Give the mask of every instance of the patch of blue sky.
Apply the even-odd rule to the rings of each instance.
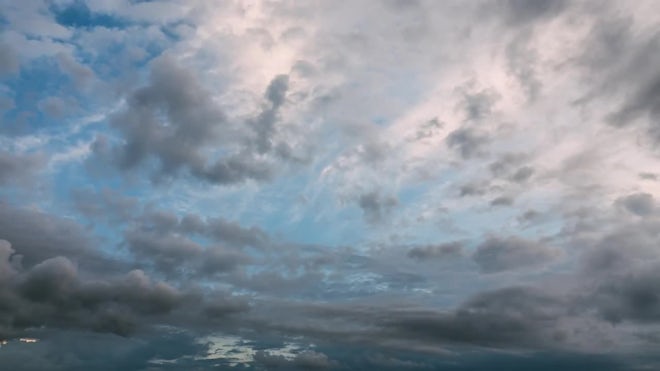
[[[3,12],[0,12],[0,30],[4,30],[6,27],[10,25],[10,23],[6,17],[6,16],[1,13]]]
[[[431,190],[433,185],[428,183],[417,183],[419,184],[410,185],[405,187],[397,193],[397,197],[400,204],[404,206],[419,202],[421,199],[425,198],[426,194]]]
[[[14,108],[5,113],[5,122],[21,123],[27,125],[20,132],[31,133],[43,127],[48,127],[47,122],[43,119],[43,115],[39,113],[38,106],[39,101],[50,96],[57,96],[61,95],[62,87],[68,85],[68,79],[63,75],[58,72],[56,63],[53,59],[47,58],[39,58],[21,69],[19,74],[6,79],[5,83],[9,90],[13,92]],[[21,120],[21,116],[25,115],[26,111],[30,113],[31,119],[27,120]],[[2,130],[7,132],[7,127]]]
[[[99,13],[93,13],[89,8],[84,1],[76,0],[64,6],[52,5],[50,10],[54,14],[56,22],[65,27],[82,28],[92,28],[96,27],[117,28],[125,27],[130,24],[128,20],[120,18],[115,15]]]

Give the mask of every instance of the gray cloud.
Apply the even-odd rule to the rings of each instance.
[[[307,320],[303,323],[297,323],[290,318],[281,318],[275,314],[270,324],[263,327],[273,331],[304,335],[319,341],[340,341],[350,344],[369,345],[398,350],[429,352],[441,352],[456,346],[467,345],[498,348],[541,349],[562,349],[581,344],[580,335],[588,337],[599,332],[597,328],[590,328],[586,321],[576,333],[562,322],[571,318],[580,318],[580,314],[572,310],[577,306],[566,297],[549,293],[539,288],[529,287],[508,287],[475,295],[454,309],[447,311],[398,306],[391,303],[393,307],[382,307],[377,312],[367,305],[339,305],[325,304],[285,307],[296,318],[303,316]],[[333,318],[333,327],[323,326],[324,318]]]
[[[196,277],[209,277],[230,272],[251,260],[243,251],[247,248],[265,249],[271,244],[269,236],[262,230],[255,227],[245,228],[238,224],[221,218],[212,218],[202,219],[193,215],[186,215],[181,218],[174,214],[157,210],[144,212],[124,233],[124,242],[141,264],[154,269],[171,277],[185,278]],[[210,240],[210,242],[200,242],[198,237]]]
[[[245,310],[246,307],[231,299],[220,300],[214,299],[215,295],[207,292],[205,298],[192,289],[185,293],[166,283],[153,280],[141,270],[135,270],[123,275],[96,275],[79,269],[77,264],[62,256],[49,258],[28,268],[23,268],[20,259],[21,250],[15,251],[8,241],[0,241],[0,296],[4,299],[0,310],[3,319],[0,323],[0,337],[9,338],[18,336],[29,328],[44,326],[48,328],[83,329],[101,332],[108,332],[124,336],[131,334],[140,327],[161,322],[175,324],[182,321],[190,325],[203,318],[211,320]],[[177,311],[186,306],[182,312]]]
[[[479,133],[476,129],[469,127],[464,127],[455,130],[448,135],[446,139],[446,142],[449,147],[456,150],[463,158],[468,159],[483,154],[483,147],[488,143],[489,139],[485,134]]]
[[[162,56],[152,62],[149,84],[134,91],[128,99],[128,108],[112,119],[112,125],[122,133],[125,143],[117,149],[120,167],[130,169],[156,158],[159,166],[155,179],[174,176],[185,171],[197,178],[218,184],[231,184],[250,180],[265,181],[275,176],[278,162],[304,163],[306,155],[300,155],[285,141],[275,140],[278,133],[275,125],[278,119],[278,110],[284,105],[288,84],[288,75],[278,75],[271,82],[264,95],[265,102],[260,113],[247,121],[247,125],[237,125],[228,119],[210,93],[197,79],[191,71],[181,66],[171,56]],[[218,150],[223,153],[217,160],[212,160]]]
[[[264,230],[255,226],[245,227],[237,222],[218,217],[207,217],[203,218],[193,214],[186,214],[180,217],[173,213],[157,209],[155,210],[147,210],[137,219],[134,227],[141,230],[153,232],[159,234],[166,234],[170,233],[198,235],[210,238],[219,243],[223,243],[236,248],[243,248],[247,247],[258,248],[267,248],[271,243],[270,238]]]
[[[520,183],[522,183],[526,181],[531,178],[534,173],[534,169],[532,167],[528,166],[524,166],[520,168],[515,172],[515,173],[511,175],[510,179],[515,182]]]
[[[611,96],[611,87],[619,87],[618,91],[625,91],[620,106],[604,117],[608,123],[617,127],[639,125],[646,130],[655,146],[660,139],[660,130],[657,124],[660,113],[660,102],[658,98],[660,90],[660,76],[655,67],[660,61],[659,45],[660,39],[657,33],[648,33],[638,34],[634,31],[631,19],[621,14],[606,14],[593,27],[590,40],[585,46],[582,58],[585,68],[585,75],[590,78],[597,75],[602,83],[597,85],[586,99]]]
[[[657,207],[654,198],[651,194],[647,193],[636,193],[617,199],[616,202],[618,204],[628,211],[639,216],[648,216],[653,214],[657,211]]]
[[[217,137],[217,127],[226,123],[224,115],[210,97],[209,93],[199,84],[192,73],[178,65],[172,58],[165,56],[152,62],[149,84],[133,92],[127,101],[127,110],[112,119],[112,123],[122,134],[126,141],[120,149],[120,163],[123,168],[129,169],[138,165],[152,155],[160,161],[160,171],[164,174],[171,174],[186,166],[194,168],[203,168],[205,164],[202,150],[204,146]]]
[[[608,320],[617,323],[626,320],[645,322],[657,322],[660,318],[660,289],[657,284],[659,277],[657,264],[640,269],[631,271],[621,276],[617,275],[601,283],[597,291],[593,296],[601,315]]]
[[[256,134],[255,145],[257,152],[263,154],[269,152],[273,146],[271,142],[274,131],[274,126],[276,122],[278,109],[284,104],[286,94],[288,87],[288,75],[278,75],[272,80],[265,93],[265,97],[272,106],[266,107],[255,120],[249,122],[253,127]]]
[[[106,270],[116,268],[112,261],[93,249],[93,241],[88,232],[72,220],[51,215],[34,209],[18,208],[0,201],[0,238],[10,241],[13,247],[21,254],[23,264],[29,267],[45,260],[59,256],[65,256],[77,263],[83,263],[92,269]]]
[[[361,195],[358,200],[358,204],[362,210],[366,220],[371,223],[377,223],[383,220],[386,215],[390,213],[393,208],[398,204],[398,200],[394,197],[390,196],[383,196],[378,192],[375,191],[367,193]]]
[[[511,197],[507,196],[499,196],[491,201],[490,204],[492,206],[509,206],[513,205],[514,201],[515,200]]]
[[[0,185],[11,183],[19,183],[28,179],[44,166],[46,162],[44,156],[37,154],[17,154],[10,152],[0,150]]]
[[[471,258],[479,265],[480,270],[484,273],[494,273],[544,264],[556,259],[560,255],[560,251],[546,246],[540,243],[516,237],[501,238],[495,237],[490,237],[480,244]]]
[[[465,110],[467,120],[472,121],[479,121],[490,115],[492,109],[499,97],[496,92],[489,90],[485,90],[474,93],[463,92],[463,101],[460,106]]]
[[[639,174],[639,177],[644,180],[658,180],[658,175],[653,173],[645,172]]]
[[[176,234],[163,234],[140,230],[129,230],[125,236],[125,240],[131,252],[137,257],[140,262],[172,277],[193,277],[197,276],[210,277],[215,274],[230,271],[248,260],[247,256],[237,251],[230,250],[217,245],[207,246],[201,245],[186,237]]]
[[[332,360],[325,354],[311,350],[306,350],[295,355],[292,359],[279,355],[272,354],[266,351],[257,351],[254,357],[254,361],[268,370],[276,370],[280,369],[287,370],[319,370],[336,368],[338,364]]]
[[[482,183],[470,183],[459,186],[459,197],[473,196],[482,195],[487,192],[488,184]]]
[[[20,62],[15,50],[11,46],[4,42],[0,40],[0,75],[5,75],[15,73],[19,70]]]
[[[28,327],[41,326],[72,328],[82,328],[125,335],[129,334],[137,324],[136,315],[155,315],[169,313],[184,297],[175,289],[163,283],[152,282],[142,271],[134,271],[122,278],[103,282],[96,282],[83,279],[74,264],[66,258],[62,257],[51,258],[37,264],[25,271],[19,271],[12,268],[13,251],[5,241],[2,263],[6,266],[1,271],[10,273],[3,281],[0,289],[5,300],[2,307],[3,319],[0,329],[5,337],[11,336],[13,332],[19,333]]]
[[[459,242],[451,242],[437,245],[417,246],[410,249],[407,254],[408,257],[421,261],[428,260],[449,258],[453,258],[461,256],[463,252],[463,244]]]

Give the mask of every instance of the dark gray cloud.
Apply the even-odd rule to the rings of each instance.
[[[483,154],[483,149],[489,140],[488,136],[479,132],[475,129],[470,127],[463,127],[453,131],[447,136],[446,141],[447,145],[458,152],[465,160]]]
[[[360,195],[358,201],[358,205],[362,210],[366,220],[371,223],[377,223],[383,220],[383,218],[389,214],[394,207],[398,205],[398,200],[394,197],[381,195],[378,191],[374,191]]]
[[[265,93],[265,97],[270,104],[270,107],[265,107],[259,116],[253,121],[248,122],[253,126],[256,136],[254,144],[258,153],[263,154],[269,152],[272,148],[272,144],[271,140],[275,130],[274,126],[277,120],[277,113],[279,108],[284,104],[288,85],[288,75],[277,75],[271,82],[267,88]]]
[[[173,233],[156,233],[149,231],[132,229],[125,234],[125,242],[140,264],[144,264],[172,277],[193,277],[197,276],[210,277],[216,274],[233,270],[240,264],[248,260],[247,256],[238,251],[231,250],[218,245],[206,246],[198,243],[187,237]]]
[[[198,291],[188,289],[184,292],[164,282],[154,280],[141,270],[134,270],[122,275],[98,275],[82,270],[68,258],[61,256],[49,258],[28,268],[23,268],[20,250],[14,250],[9,242],[3,240],[0,244],[0,296],[4,299],[1,307],[0,336],[10,338],[18,336],[30,328],[43,326],[47,328],[80,329],[112,333],[124,336],[129,335],[141,327],[159,323],[172,324],[185,323],[189,325],[204,319],[209,321],[245,310],[245,306],[229,298],[224,299],[208,292],[202,297]]]
[[[417,246],[408,250],[407,256],[420,261],[460,257],[463,252],[463,244],[456,241],[437,245]]]
[[[180,217],[172,213],[159,210],[147,211],[133,222],[124,234],[124,242],[140,263],[172,277],[184,278],[189,277],[208,277],[229,272],[250,261],[244,250],[248,248],[266,249],[271,243],[269,236],[263,231],[256,227],[245,228],[237,223],[220,218],[200,218],[194,215],[186,215]]]
[[[20,254],[24,265],[29,267],[45,260],[59,256],[65,256],[77,263],[83,263],[91,269],[107,270],[117,268],[116,264],[93,248],[93,240],[85,229],[71,219],[54,216],[38,210],[16,207],[0,201],[0,239],[8,240]]]
[[[624,218],[611,225],[609,230],[602,232],[595,239],[586,237],[577,241],[587,247],[584,251],[582,257],[583,270],[586,274],[601,278],[610,274],[620,274],[641,265],[645,262],[654,260],[657,256],[656,248],[660,238],[657,234],[660,224],[657,219],[651,218],[647,219],[640,219],[634,222],[627,222]],[[586,229],[587,235],[594,232],[590,229]]]
[[[479,265],[480,270],[484,273],[494,273],[544,264],[552,261],[560,255],[560,251],[556,249],[550,248],[538,242],[515,237],[502,238],[496,237],[490,237],[479,245],[471,258]]]
[[[141,271],[134,271],[123,277],[108,281],[97,282],[84,279],[71,261],[61,256],[48,259],[22,271],[14,268],[15,255],[9,244],[5,242],[2,247],[3,251],[3,278],[1,288],[3,300],[3,319],[0,330],[5,338],[19,333],[26,328],[43,326],[69,328],[81,328],[124,335],[131,333],[138,324],[137,316],[166,314],[181,302],[183,296],[174,288],[163,283],[153,282]]]
[[[514,201],[514,198],[507,196],[499,196],[491,201],[490,204],[492,206],[509,206],[513,205]]]
[[[657,207],[653,195],[646,193],[636,193],[617,199],[616,203],[623,207],[626,210],[631,213],[635,214],[639,216],[648,216],[653,214],[657,211]]]
[[[128,99],[126,110],[112,119],[112,123],[121,133],[125,141],[120,150],[120,163],[123,168],[129,169],[135,167],[153,155],[159,162],[160,170],[163,174],[171,174],[186,166],[202,169],[206,165],[202,149],[217,137],[219,126],[226,126],[226,120],[224,115],[210,97],[210,93],[203,88],[192,73],[177,64],[172,57],[164,56],[151,62],[151,72],[148,85],[134,91]]]
[[[184,68],[170,56],[163,56],[151,62],[151,75],[147,85],[136,90],[128,97],[126,110],[112,118],[112,125],[119,130],[125,142],[117,149],[120,167],[124,169],[131,169],[155,159],[158,165],[156,179],[174,176],[182,172],[187,172],[197,178],[218,184],[231,184],[250,180],[265,181],[275,176],[278,162],[305,163],[307,154],[300,154],[284,140],[275,140],[278,133],[276,125],[280,108],[285,104],[288,85],[288,75],[278,75],[271,81],[264,95],[265,102],[260,113],[243,125],[231,122],[221,110],[220,105],[190,70]]]
[[[322,353],[311,350],[306,350],[295,355],[292,359],[279,355],[272,354],[266,351],[257,351],[254,357],[254,362],[268,370],[313,370],[336,369],[338,364],[330,359],[328,356]]]
[[[349,344],[372,345],[393,349],[427,352],[440,351],[456,346],[467,345],[500,348],[538,349],[561,348],[574,341],[571,334],[563,334],[569,329],[561,324],[562,319],[570,317],[573,305],[564,297],[555,295],[534,287],[511,287],[477,294],[454,309],[445,311],[402,306],[382,307],[376,311],[368,305],[307,305],[303,307],[287,307],[290,313],[307,319],[302,323],[296,323],[289,319],[278,318],[275,311],[272,324],[264,325],[264,329],[302,335],[325,342],[341,341]],[[324,318],[333,318],[333,327],[323,326]]]
[[[660,139],[660,130],[657,124],[660,113],[660,75],[655,67],[660,61],[660,37],[657,32],[637,33],[634,29],[632,19],[624,14],[606,14],[593,27],[590,39],[585,46],[582,58],[585,68],[584,74],[590,79],[597,75],[602,83],[596,85],[585,100],[594,99],[598,97],[611,97],[613,91],[624,92],[620,106],[609,113],[605,118],[608,123],[617,127],[638,125],[645,129],[656,146]]]
[[[29,336],[41,339],[36,343],[25,344],[14,339],[0,350],[0,363],[11,370],[30,371],[82,371],[90,369],[108,371],[119,369],[127,370],[182,369],[197,370],[210,367],[210,362],[203,360],[188,363],[186,357],[205,355],[206,345],[197,343],[193,335],[184,331],[165,329],[144,333],[132,338],[119,337],[113,334],[95,332],[57,329],[35,329],[28,332]],[[153,361],[161,359],[180,360],[171,364],[159,364]]]
[[[386,330],[394,330],[401,336],[417,340],[439,343],[459,343],[478,344],[498,347],[506,345],[548,346],[551,341],[552,331],[560,331],[551,324],[564,315],[567,308],[561,299],[530,288],[514,287],[484,293],[471,298],[454,311],[446,314],[429,311],[406,311],[389,313],[393,317],[384,321]]]
[[[651,81],[642,86],[630,100],[624,103],[620,110],[613,114],[609,118],[610,122],[616,125],[621,126],[627,125],[637,119],[646,115],[650,125],[648,129],[655,141],[660,141],[660,129],[656,123],[660,113],[660,77],[660,75],[651,77]],[[660,62],[660,54],[654,58],[655,62]],[[659,48],[660,45],[654,45],[650,48]]]
[[[165,234],[172,233],[186,235],[197,235],[210,238],[216,242],[225,244],[232,247],[239,248],[251,247],[254,248],[266,248],[271,242],[270,238],[264,230],[256,226],[252,226],[246,227],[236,222],[219,217],[203,217],[193,214],[186,214],[180,217],[176,214],[158,209],[147,210],[135,220],[135,229],[153,232],[157,234]]]
[[[474,196],[482,195],[487,192],[488,184],[486,183],[470,183],[459,186],[459,197]]]
[[[660,319],[660,289],[657,284],[660,277],[658,264],[630,271],[623,275],[616,275],[605,281],[601,282],[597,291],[593,296],[601,315],[606,319],[615,323],[623,321],[656,322]]]

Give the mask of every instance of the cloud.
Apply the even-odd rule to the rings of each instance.
[[[65,256],[76,262],[83,263],[93,269],[105,270],[116,268],[111,259],[107,259],[98,251],[93,248],[93,240],[87,231],[71,219],[55,216],[35,209],[21,208],[5,203],[0,203],[0,238],[8,240],[16,250],[20,252],[23,264],[29,267],[48,259],[60,256]]]
[[[79,274],[77,267],[68,259],[60,256],[43,261],[26,270],[12,270],[10,275],[2,280],[2,295],[5,299],[3,310],[3,323],[0,329],[3,337],[11,337],[30,327],[48,326],[56,328],[80,328],[125,335],[131,333],[138,324],[137,316],[142,315],[155,315],[168,313],[181,302],[183,295],[173,288],[163,283],[153,282],[141,271],[134,271],[121,278],[101,282],[83,279]],[[5,272],[12,261],[11,255],[8,260],[3,261]]]
[[[0,285],[0,340],[26,336],[44,339],[36,344],[11,341],[0,348],[0,363],[12,369],[301,369],[613,369],[656,368],[660,294],[653,284],[658,280],[660,214],[658,204],[658,17],[654,1],[641,0],[622,6],[613,2],[486,0],[476,3],[390,0],[379,2],[212,2],[50,1],[5,2],[0,49],[0,107],[7,129],[0,135]],[[66,166],[50,166],[83,151],[86,161],[66,161]]]
[[[19,67],[20,63],[15,51],[11,46],[3,42],[0,42],[0,75],[5,75],[18,72]]]
[[[383,196],[378,192],[375,191],[361,194],[357,203],[362,210],[365,218],[369,223],[377,223],[383,220],[384,217],[392,211],[392,209],[398,205],[398,200],[391,196]]]
[[[558,258],[561,254],[559,250],[547,247],[540,243],[516,237],[501,238],[497,237],[489,237],[476,248],[472,258],[479,266],[482,273],[494,273],[540,265],[548,263]]]
[[[27,180],[45,165],[45,158],[39,154],[18,154],[6,151],[0,151],[0,184],[16,183],[20,183]]]
[[[445,244],[422,246],[417,246],[408,250],[407,256],[420,261],[436,259],[453,258],[461,256],[463,252],[463,244],[459,242],[450,242]]]
[[[200,296],[194,291],[184,292],[164,282],[154,280],[141,270],[134,270],[122,275],[97,275],[81,270],[68,258],[61,256],[46,259],[28,268],[21,267],[20,250],[15,251],[8,242],[3,240],[0,244],[0,276],[0,294],[4,299],[2,310],[4,320],[0,324],[0,335],[4,338],[16,337],[30,328],[43,326],[55,329],[84,329],[127,336],[142,327],[160,323],[175,324],[181,321],[190,325],[200,319],[213,320],[246,310],[245,306],[232,299],[219,300],[215,295]],[[183,311],[176,315],[179,308]]]
[[[274,355],[264,351],[259,351],[254,355],[255,362],[269,369],[300,370],[314,370],[331,369],[336,368],[337,363],[329,359],[327,355],[311,350],[306,350],[295,355],[292,359],[279,355]]]
[[[275,124],[278,119],[278,111],[284,103],[288,85],[288,75],[279,75],[274,78],[266,90],[264,97],[267,101],[258,115],[243,125],[230,121],[220,107],[220,103],[214,99],[210,91],[203,86],[191,70],[184,67],[171,56],[165,55],[151,62],[151,71],[149,84],[134,91],[130,96],[125,110],[112,118],[112,125],[118,129],[125,141],[117,150],[120,167],[127,170],[135,168],[151,159],[156,159],[158,164],[156,178],[176,176],[185,171],[196,178],[216,184],[228,184],[239,183],[249,180],[263,181],[271,179],[276,173],[277,160],[297,162],[302,161],[285,142],[275,141],[276,131]]]
[[[539,0],[533,0],[529,1],[521,0],[504,0],[494,3],[501,6],[504,11],[504,19],[508,24],[517,26],[553,17],[562,11],[568,5],[566,1],[562,0],[551,0],[547,1]]]
[[[653,195],[646,193],[636,193],[623,197],[619,198],[616,202],[629,212],[642,217],[652,215],[657,209]]]
[[[446,142],[449,147],[456,150],[462,158],[468,159],[483,154],[483,148],[488,142],[488,136],[471,127],[466,127],[457,129],[449,134],[446,139]]]
[[[119,148],[120,164],[122,168],[131,169],[146,160],[148,156],[153,156],[159,161],[160,171],[163,175],[171,174],[186,166],[193,168],[201,168],[205,166],[202,148],[217,136],[217,127],[225,124],[225,117],[213,101],[209,93],[199,83],[191,71],[183,68],[171,56],[164,56],[151,62],[149,84],[133,92],[127,102],[126,110],[113,118],[111,123],[121,132],[126,142]]]
[[[220,218],[202,218],[190,214],[180,217],[175,214],[159,210],[150,210],[145,212],[130,224],[124,234],[124,243],[137,260],[141,266],[150,267],[170,277],[186,278],[195,277],[207,279],[215,275],[228,273],[253,260],[244,252],[248,249],[269,249],[274,243],[264,231],[256,227],[243,227],[237,223]]]
[[[515,200],[511,197],[505,196],[501,196],[492,200],[490,203],[491,206],[509,206],[513,205],[514,201]]]

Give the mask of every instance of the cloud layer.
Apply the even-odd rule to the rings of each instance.
[[[302,370],[418,369],[483,370],[499,365],[506,369],[654,369],[660,364],[660,290],[656,286],[660,264],[660,125],[660,22],[656,1],[479,0],[474,2],[400,1],[154,1],[0,0],[0,329],[0,362],[16,370],[126,369],[131,370],[201,369]]]

